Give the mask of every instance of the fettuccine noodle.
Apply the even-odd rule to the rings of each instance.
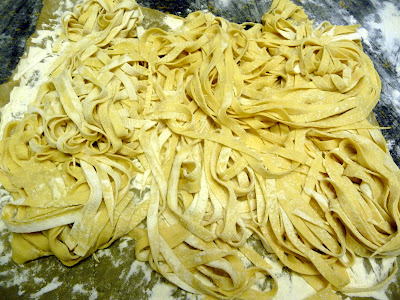
[[[299,274],[324,297],[333,296],[333,291],[351,292],[347,270],[354,264],[355,257],[381,257],[398,255],[400,250],[399,221],[400,171],[391,158],[379,129],[369,123],[367,118],[378,101],[381,87],[378,75],[355,35],[357,26],[334,26],[326,22],[315,28],[301,8],[286,0],[274,1],[269,12],[263,16],[262,23],[233,24],[210,13],[195,12],[182,19],[183,25],[170,33],[154,27],[138,34],[143,15],[134,0],[90,0],[79,6],[63,21],[64,38],[71,42],[52,67],[50,80],[42,86],[28,113],[19,121],[12,121],[6,126],[0,146],[0,180],[15,199],[3,207],[2,218],[12,232],[13,259],[19,263],[54,254],[64,265],[71,266],[123,236],[129,235],[135,239],[135,258],[149,262],[153,269],[184,290],[217,298],[270,299],[277,293],[276,279],[262,253],[274,253],[285,266]],[[273,282],[267,290],[260,290],[254,284],[259,278]],[[263,250],[252,247],[248,241],[251,236],[261,241]]]

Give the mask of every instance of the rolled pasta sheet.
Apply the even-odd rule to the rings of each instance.
[[[350,291],[346,287],[350,281],[347,271],[354,263],[355,257],[381,257],[398,255],[400,249],[399,226],[400,171],[391,158],[380,131],[366,119],[379,99],[380,81],[371,61],[363,52],[355,26],[334,26],[326,22],[315,28],[301,8],[286,0],[274,1],[269,12],[262,17],[262,23],[233,24],[210,13],[195,12],[182,19],[182,26],[171,33],[154,27],[137,35],[143,16],[135,1],[85,1],[64,18],[62,39],[70,41],[67,49],[53,65],[49,81],[42,86],[28,113],[19,121],[13,121],[6,126],[0,146],[0,180],[14,198],[2,209],[2,218],[13,233],[13,259],[19,263],[54,254],[66,265],[71,266],[128,233],[136,240],[135,251],[137,259],[148,261],[153,269],[184,290],[220,298],[269,299],[275,295],[278,287],[275,277],[263,256],[267,253],[275,254],[291,271],[302,275],[321,297],[334,297],[334,291]],[[260,280],[273,282],[265,291],[257,287]],[[250,238],[259,239],[260,248],[248,242]]]

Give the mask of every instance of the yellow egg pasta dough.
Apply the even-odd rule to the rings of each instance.
[[[348,271],[358,255],[367,258],[397,256],[400,250],[399,221],[400,171],[391,158],[380,130],[367,120],[380,95],[380,79],[356,35],[357,26],[336,26],[325,22],[316,27],[300,7],[287,0],[275,0],[260,23],[235,24],[207,12],[195,12],[180,20],[183,25],[172,31],[153,28],[144,31],[138,29],[143,19],[140,7],[132,0],[88,0],[63,19],[63,33],[60,39],[70,43],[52,66],[50,78],[40,89],[24,118],[7,124],[0,145],[0,181],[14,198],[2,208],[2,218],[12,233],[12,258],[19,263],[54,254],[64,265],[71,266],[127,234],[135,239],[135,255],[171,282],[189,292],[217,298],[269,299],[276,295],[279,285],[262,253],[273,253],[286,267],[302,276],[317,291],[313,299],[336,299],[335,291],[354,292],[359,290],[347,287],[350,281]],[[259,289],[256,281],[270,282],[266,289]],[[250,238],[259,240],[261,247],[253,247]],[[396,264],[388,279],[396,273]]]

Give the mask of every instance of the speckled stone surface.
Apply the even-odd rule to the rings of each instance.
[[[38,0],[1,0],[0,9],[0,85],[8,80],[25,50],[26,44],[26,39],[35,32],[36,24],[38,20],[42,6],[43,6],[42,1]]]

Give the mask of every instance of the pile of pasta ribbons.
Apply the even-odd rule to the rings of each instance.
[[[286,0],[275,0],[260,23],[235,24],[206,12],[195,12],[182,19],[182,27],[169,32],[157,28],[138,30],[143,16],[136,2],[128,0],[90,0],[78,6],[63,21],[63,39],[69,43],[52,67],[49,81],[44,84],[22,120],[11,121],[6,127],[0,146],[0,181],[14,198],[2,208],[2,218],[12,232],[13,259],[19,263],[54,254],[64,265],[71,266],[126,234],[134,238],[136,259],[149,262],[153,269],[184,290],[217,298],[268,299],[275,296],[278,288],[275,277],[263,255],[271,252],[290,270],[299,274],[319,293],[333,296],[334,291],[353,292],[358,290],[346,287],[350,281],[347,271],[354,263],[356,256],[367,257],[397,256],[400,249],[399,220],[400,171],[391,158],[380,130],[367,120],[380,95],[380,79],[355,34],[357,26],[334,26],[325,22],[315,28],[301,8]],[[269,282],[264,290],[256,285],[259,280]],[[261,248],[253,247],[248,238],[258,240]]]

